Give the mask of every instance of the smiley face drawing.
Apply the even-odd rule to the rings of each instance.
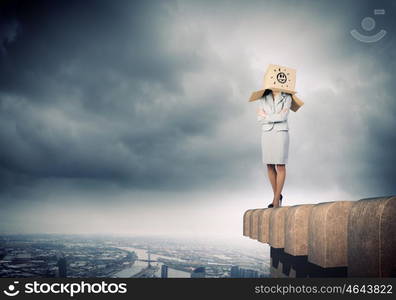
[[[354,29],[350,31],[351,35],[357,40],[361,42],[368,43],[373,43],[378,41],[382,39],[386,34],[386,30],[382,29],[378,32],[375,34],[371,35],[367,35],[359,33],[356,29]],[[361,27],[367,32],[371,31],[375,28],[376,24],[375,20],[371,17],[365,17],[361,22]],[[385,15],[385,9],[375,9],[374,11],[374,15]]]
[[[19,290],[15,290],[15,285],[13,285],[19,283],[18,281],[14,281],[14,284],[12,284],[11,283],[8,287],[8,292],[7,290],[3,290],[4,294],[8,296],[15,296],[19,294]]]
[[[277,74],[277,78],[276,76],[278,82],[282,84],[283,84],[287,81],[287,77],[285,73],[281,72]]]

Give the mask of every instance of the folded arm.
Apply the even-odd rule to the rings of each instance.
[[[257,122],[260,124],[262,124],[271,123],[267,121],[265,116],[258,115],[257,118]]]
[[[258,115],[257,118],[258,123],[262,124],[278,122],[281,122],[286,121],[290,110],[292,99],[290,95],[287,95],[287,96],[284,107],[283,108],[279,113],[265,113],[265,116],[261,115]]]

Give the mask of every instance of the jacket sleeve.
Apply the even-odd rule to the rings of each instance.
[[[267,118],[259,115],[257,115],[257,121],[260,125],[270,123],[272,122],[270,122],[265,119]],[[262,105],[262,101],[260,98],[258,108],[263,109],[264,111],[263,103]]]
[[[270,122],[265,119],[267,118],[259,115],[257,117],[257,121],[259,124],[263,124],[272,123]]]
[[[287,120],[291,105],[292,99],[290,95],[287,95],[287,96],[284,107],[282,109],[279,113],[273,113],[269,114],[265,117],[262,117],[266,123],[281,122],[285,121]]]

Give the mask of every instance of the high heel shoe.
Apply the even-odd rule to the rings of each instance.
[[[280,198],[280,202],[279,200],[280,204],[279,202],[280,206],[281,206],[283,196],[282,195],[281,193]],[[273,205],[271,202],[268,206],[268,208],[272,208],[273,206]]]

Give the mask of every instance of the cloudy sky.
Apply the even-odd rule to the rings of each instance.
[[[264,72],[269,62],[297,68],[297,91],[306,104],[299,112],[289,114],[290,140],[289,161],[284,191],[285,205],[355,199],[396,194],[396,116],[396,100],[394,94],[394,77],[396,72],[395,1],[338,1],[263,1],[97,1],[4,1],[0,6],[0,233],[29,233],[33,232],[145,234],[242,238],[242,215],[246,209],[266,206],[272,199],[272,192],[261,161],[260,128],[256,121],[256,103],[246,102],[251,92],[260,88]],[[353,28],[369,36],[385,28],[387,35],[377,43],[362,43],[349,34]],[[370,32],[362,30],[361,22],[364,17],[374,17],[377,26]],[[374,15],[373,9],[385,9],[385,15]]]

